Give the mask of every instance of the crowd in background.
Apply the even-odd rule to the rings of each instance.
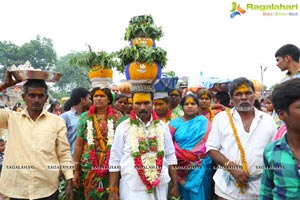
[[[149,110],[156,113],[151,118],[157,116],[168,128],[177,161],[176,168],[176,180],[178,184],[179,198],[174,188],[171,199],[183,199],[187,200],[210,199],[300,199],[300,164],[299,160],[300,144],[300,129],[297,123],[300,116],[297,112],[292,112],[291,108],[298,111],[300,98],[300,79],[294,79],[300,77],[299,48],[293,45],[285,45],[276,52],[275,56],[279,69],[288,73],[275,89],[274,95],[259,98],[255,94],[256,89],[252,81],[242,77],[233,80],[227,89],[223,91],[212,91],[207,88],[189,88],[188,82],[179,82],[175,88],[163,93],[154,93],[149,99],[150,103]],[[124,84],[131,85],[127,82],[119,85],[114,84],[109,88],[95,88],[91,91],[84,88],[75,88],[68,99],[63,103],[57,100],[50,100],[47,111],[64,119],[70,151],[74,164],[73,181],[75,199],[118,199],[111,193],[118,193],[119,189],[109,183],[112,179],[107,175],[117,171],[109,170],[109,158],[107,152],[114,156],[117,149],[109,134],[116,129],[121,134],[127,135],[125,123],[132,119],[132,114],[136,109],[134,94],[130,94],[130,86],[124,90]],[[94,161],[87,158],[93,154],[89,146],[89,136],[90,124],[97,124],[94,128],[99,141],[98,145],[106,149],[112,147],[111,151],[102,152],[93,152],[101,157],[103,170],[97,170],[93,173]],[[0,141],[0,174],[5,153],[6,134],[3,129]],[[26,106],[18,102],[11,108],[1,108],[23,113]],[[61,174],[59,192],[61,196],[66,186],[66,182]],[[95,185],[95,173],[100,177]],[[124,133],[116,127],[124,127]],[[129,188],[128,195],[132,195]],[[172,160],[171,156],[165,159]],[[102,189],[108,192],[103,193]]]

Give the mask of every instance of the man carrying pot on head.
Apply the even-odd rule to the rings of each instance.
[[[66,137],[67,131],[64,120],[58,116],[45,111],[44,106],[48,98],[48,87],[43,80],[30,79],[26,82],[23,87],[22,97],[27,107],[23,111],[19,112],[0,110],[0,128],[8,128],[8,140],[6,144],[6,156],[4,157],[3,166],[0,182],[0,192],[7,196],[12,200],[17,199],[33,199],[54,200],[58,199],[58,193],[59,173],[61,169],[67,181],[66,194],[67,199],[73,199],[72,183],[73,173],[73,164],[70,152],[70,146]],[[7,71],[3,82],[0,86],[0,90],[7,88],[14,85],[18,82],[12,79],[12,75]]]
[[[109,189],[109,200],[114,200],[119,198],[124,200],[139,199],[154,199],[167,200],[168,196],[179,197],[177,181],[177,171],[175,167],[177,163],[175,152],[170,132],[168,126],[162,122],[153,110],[153,92],[137,92],[132,94],[133,100],[133,110],[130,114],[130,118],[122,122],[117,128],[111,150],[111,156],[109,162]],[[171,180],[170,190],[168,195],[168,183]]]

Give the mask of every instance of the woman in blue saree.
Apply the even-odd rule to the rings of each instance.
[[[178,161],[178,177],[179,189],[182,199],[187,200],[193,200],[197,199],[210,200],[212,196],[212,160],[206,153],[206,140],[210,131],[211,123],[203,116],[199,116],[199,100],[197,96],[193,94],[189,94],[182,99],[181,103],[184,113],[183,117],[173,119],[169,124],[174,143],[176,154]]]

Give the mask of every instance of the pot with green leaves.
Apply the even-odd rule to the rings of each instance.
[[[90,67],[89,73],[88,75],[93,87],[109,87],[112,81],[112,77],[113,73],[112,70],[117,64],[115,63],[117,63],[114,59],[114,54],[112,53],[108,53],[104,51],[96,52],[92,51],[91,47],[89,46],[89,50],[90,51],[82,53],[78,56],[74,57],[70,60],[70,64],[75,65],[86,67]]]
[[[132,45],[140,45],[142,44],[150,46],[155,47],[155,40],[159,40],[163,35],[163,33],[162,28],[155,25],[153,19],[151,15],[142,15],[140,16],[136,16],[131,18],[128,26],[125,33],[124,38],[126,41],[130,41],[131,46]]]
[[[166,51],[158,47],[154,48],[144,45],[134,45],[132,46],[126,47],[117,52],[117,57],[119,57],[120,61],[119,65],[117,66],[117,70],[123,74],[125,71],[127,81],[128,79],[131,82],[137,82],[135,81],[142,82],[153,83],[157,79],[159,79],[161,75],[161,71],[166,65],[167,60],[166,55]]]

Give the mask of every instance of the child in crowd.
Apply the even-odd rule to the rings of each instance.
[[[278,129],[283,123],[279,118],[277,114],[274,109],[274,107],[271,100],[271,96],[267,96],[265,99],[264,104],[265,104],[266,112],[272,116],[275,121],[275,122],[277,126]]]
[[[279,140],[269,143],[265,148],[263,157],[265,166],[263,171],[260,192],[260,200],[278,199],[299,200],[300,198],[300,145],[300,122],[299,124],[300,116],[300,78],[292,79],[282,83],[273,90],[271,98],[274,108],[280,119],[284,121],[288,132]]]

